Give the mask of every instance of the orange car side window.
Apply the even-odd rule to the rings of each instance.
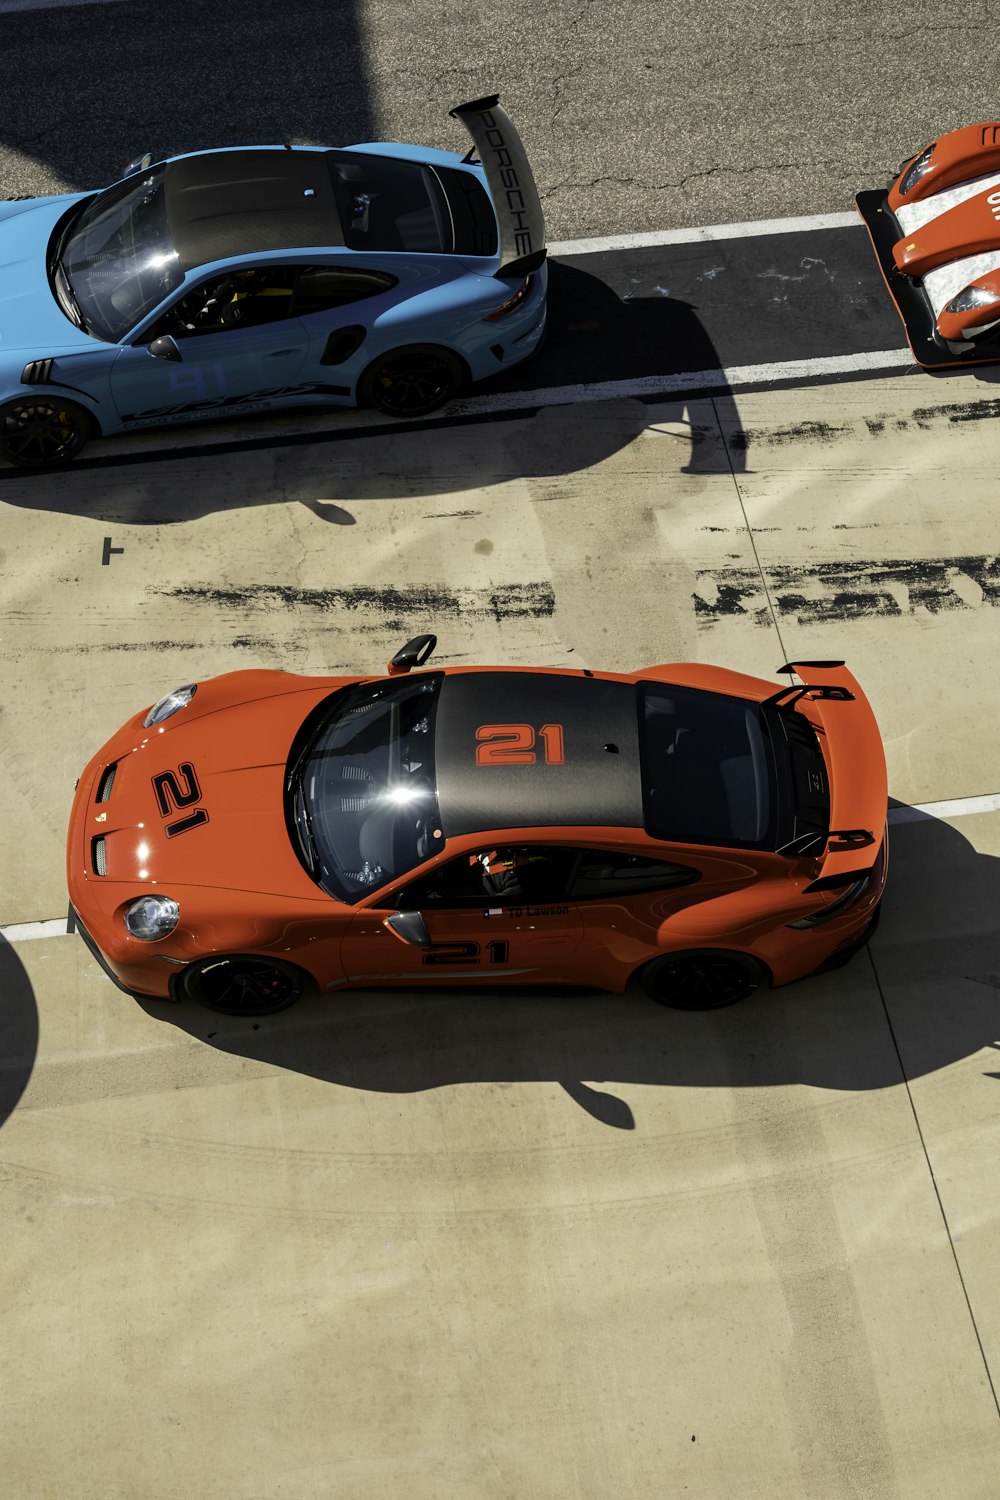
[[[527,724],[484,724],[476,729],[476,764],[480,766],[499,765],[530,765],[536,763],[537,755],[533,748],[536,739],[534,727]],[[564,730],[562,724],[545,724],[539,729],[544,764],[560,765],[565,763],[565,743]]]

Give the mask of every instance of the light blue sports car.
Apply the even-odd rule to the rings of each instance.
[[[475,382],[530,357],[543,339],[546,311],[544,224],[538,194],[517,130],[494,97],[454,108],[474,141],[467,156],[388,142],[339,148],[268,146],[196,152],[153,164],[147,155],[104,191],[0,202],[0,452],[15,464],[43,468],[73,459],[91,436],[289,406],[366,404],[398,417],[424,415]]]

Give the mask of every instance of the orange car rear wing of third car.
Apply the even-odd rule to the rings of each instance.
[[[485,174],[499,225],[501,265],[495,275],[504,277],[526,274],[540,267],[546,256],[543,211],[531,169],[517,130],[495,95],[454,107],[449,114],[464,123],[471,136]]]
[[[842,662],[822,661],[787,662],[779,671],[800,676],[802,682],[782,688],[767,701],[771,706],[804,713],[817,732],[827,770],[830,795],[830,826],[820,858],[821,867],[809,890],[835,888],[863,875],[876,863],[885,832],[888,801],[886,764],[881,737],[872,709],[858,682]]]

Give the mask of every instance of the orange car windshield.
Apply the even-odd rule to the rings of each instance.
[[[422,674],[418,677],[365,682],[336,694],[319,712],[302,749],[294,750],[286,785],[286,819],[302,864],[322,888],[335,897],[350,904],[423,862],[444,843],[439,821],[434,760],[434,722],[442,674]]]
[[[774,755],[768,730],[758,703],[701,690],[647,682],[641,684],[639,712],[645,831],[662,841],[736,847],[776,848],[777,802]]]

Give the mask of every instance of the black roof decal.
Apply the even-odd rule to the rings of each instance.
[[[582,675],[491,671],[449,675],[444,678],[437,714],[436,743],[437,785],[442,826],[446,836],[519,827],[568,825],[642,827],[636,686]]]
[[[168,223],[181,265],[186,271],[208,262],[275,250],[344,245],[344,237],[324,152],[250,148],[205,153],[170,162],[166,168],[165,188]]]

